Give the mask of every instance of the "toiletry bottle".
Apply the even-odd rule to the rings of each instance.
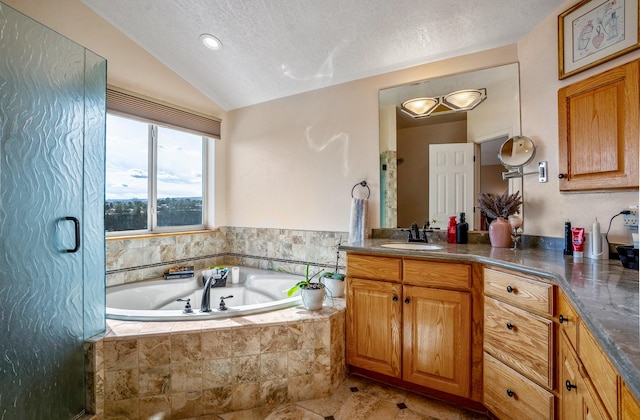
[[[447,242],[450,243],[456,243],[456,216],[450,216],[450,219],[448,227],[447,236]]]
[[[460,215],[460,222],[456,226],[456,242],[459,244],[466,244],[468,241],[468,224],[465,220],[465,214],[463,211]]]
[[[602,243],[601,238],[600,225],[596,217],[594,222],[592,226],[591,243],[591,249],[587,251],[591,258],[595,259],[599,258],[602,254]]]
[[[566,220],[564,226],[564,239],[565,243],[564,246],[564,255],[572,255],[573,251],[572,246],[572,237],[571,224],[569,220]]]

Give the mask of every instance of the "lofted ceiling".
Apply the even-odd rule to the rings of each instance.
[[[515,43],[561,4],[561,0],[226,0],[81,0],[87,5],[225,110],[229,110],[434,61]],[[207,50],[198,40],[202,33],[212,34],[222,42],[223,48],[216,51]]]

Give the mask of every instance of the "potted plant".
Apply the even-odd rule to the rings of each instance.
[[[335,268],[333,272],[327,271],[323,273],[320,278],[320,281],[325,284],[328,292],[331,297],[340,297],[344,296],[345,288],[345,275],[338,272],[339,260],[339,249],[336,252],[336,261]],[[338,243],[339,248],[340,243]]]
[[[297,283],[287,291],[289,298],[299,290],[305,309],[310,310],[318,310],[322,308],[325,294],[325,285],[320,282],[311,282],[321,272],[319,271],[311,276],[309,274],[310,268],[310,264],[307,264],[305,278]]]
[[[507,220],[509,216],[519,213],[519,208],[522,203],[519,191],[513,194],[509,194],[507,189],[503,194],[485,193],[481,193],[478,198],[478,205],[481,211],[488,217],[494,219],[489,226],[489,236],[492,247],[504,248],[511,246],[511,226]]]

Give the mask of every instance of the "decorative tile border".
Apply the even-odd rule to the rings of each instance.
[[[107,286],[135,282],[159,277],[172,266],[184,264],[194,265],[197,271],[213,265],[238,265],[266,269],[279,269],[289,272],[303,274],[307,263],[322,270],[335,268],[336,249],[340,241],[346,242],[349,235],[345,232],[311,231],[263,228],[224,227],[215,231],[171,236],[165,235],[156,237],[126,238],[119,240],[113,237],[107,241],[107,261],[106,272]],[[344,271],[344,254],[340,253],[339,269]]]

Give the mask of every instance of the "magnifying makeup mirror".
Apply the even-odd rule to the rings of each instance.
[[[536,147],[532,140],[525,136],[515,136],[506,140],[502,145],[498,154],[498,158],[500,161],[509,171],[502,174],[503,179],[521,176],[523,175],[523,167],[532,162],[536,153]]]
[[[508,169],[514,169],[528,165],[534,159],[536,151],[536,147],[531,139],[525,136],[516,136],[510,138],[503,143],[498,154],[498,157],[501,163]]]

